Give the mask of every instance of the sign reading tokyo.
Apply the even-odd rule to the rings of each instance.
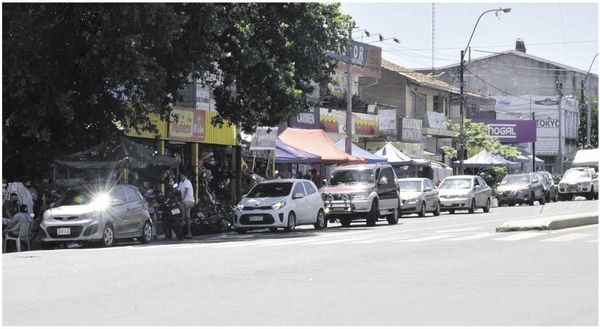
[[[536,142],[536,124],[534,120],[478,120],[478,122],[484,123],[488,128],[488,136],[495,137],[502,143],[519,143]]]

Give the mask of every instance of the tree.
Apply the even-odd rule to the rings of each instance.
[[[597,95],[593,95],[586,101],[591,102],[591,108],[592,112],[591,119],[591,131],[590,141],[593,148],[598,148],[598,99]],[[578,98],[581,107],[580,114],[580,122],[578,132],[578,145],[586,146],[587,142],[587,104],[583,102],[579,93]]]
[[[120,134],[119,127],[124,121],[136,129],[153,128],[147,116],[152,112],[166,117],[171,105],[178,99],[178,92],[194,78],[215,87],[216,106],[220,114],[214,124],[235,123],[248,132],[258,125],[274,125],[290,115],[305,110],[307,106],[306,95],[311,91],[310,82],[327,82],[335,64],[327,58],[325,51],[338,48],[346,42],[348,20],[336,4],[300,3],[66,3],[3,3],[3,137],[4,177],[16,177],[41,173],[55,157],[83,149]]]

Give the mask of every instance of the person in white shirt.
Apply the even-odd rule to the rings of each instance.
[[[186,234],[185,238],[192,238],[191,229],[191,209],[195,204],[192,185],[190,181],[185,174],[180,174],[180,182],[177,188],[180,191],[184,206],[183,217],[186,227]]]

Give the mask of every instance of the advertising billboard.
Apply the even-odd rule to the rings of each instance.
[[[477,120],[477,122],[485,123],[488,128],[488,136],[495,137],[502,143],[519,143],[536,142],[536,124],[534,120]]]

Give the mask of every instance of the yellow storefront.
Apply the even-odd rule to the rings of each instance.
[[[234,168],[238,168],[237,159],[239,153],[236,149],[237,143],[237,130],[235,125],[228,126],[226,123],[221,127],[216,127],[211,124],[211,119],[219,114],[214,111],[210,111],[178,107],[173,107],[170,116],[169,124],[166,120],[161,120],[158,115],[150,114],[150,121],[157,127],[157,133],[151,133],[145,130],[138,133],[134,130],[129,130],[126,135],[139,138],[152,139],[156,141],[156,149],[159,154],[165,154],[165,147],[172,145],[178,146],[182,148],[181,156],[189,154],[189,161],[182,162],[182,167],[190,169],[193,174],[190,178],[195,188],[195,197],[198,201],[198,190],[199,182],[198,178],[199,170],[199,161],[204,149],[211,149],[215,147],[233,147],[231,154],[230,165]],[[232,197],[237,189],[237,179],[232,179],[231,189]]]

